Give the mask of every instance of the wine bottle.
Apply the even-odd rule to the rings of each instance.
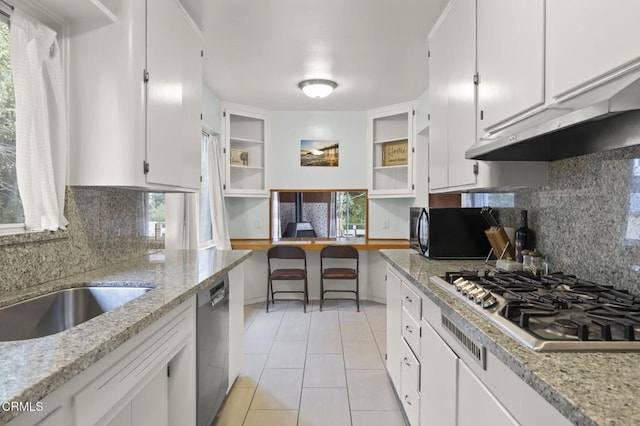
[[[531,236],[531,230],[528,228],[527,223],[528,218],[527,215],[527,210],[521,210],[520,215],[520,226],[516,230],[514,235],[515,243],[515,253],[516,261],[522,263],[523,261],[522,250],[527,249],[529,244],[531,243],[529,240]]]

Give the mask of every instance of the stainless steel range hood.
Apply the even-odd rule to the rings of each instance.
[[[504,127],[484,137],[466,151],[465,156],[469,159],[501,161],[552,161],[565,158],[633,145],[640,144],[640,71],[636,70],[619,78],[593,88],[588,87],[578,94],[569,98],[560,98],[552,105],[540,110],[520,121]]]

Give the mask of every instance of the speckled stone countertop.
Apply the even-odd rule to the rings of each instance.
[[[154,289],[124,305],[63,332],[45,337],[21,341],[0,342],[0,407],[14,401],[35,403],[90,366],[188,298],[238,265],[251,255],[251,251],[229,251],[210,249],[205,250],[157,252],[112,266],[54,281],[20,292],[3,294],[0,298],[0,307],[28,298],[69,287],[93,285],[156,285]],[[6,423],[19,413],[0,409],[0,424]]]
[[[541,353],[530,350],[510,337],[459,300],[429,281],[430,276],[443,275],[447,271],[463,268],[483,269],[485,263],[477,261],[443,261],[427,259],[412,250],[381,250],[382,257],[397,269],[405,279],[415,285],[444,310],[456,313],[451,318],[479,340],[483,345],[568,419],[574,424],[585,425],[640,425],[640,412],[636,400],[640,387],[640,353],[552,352]]]

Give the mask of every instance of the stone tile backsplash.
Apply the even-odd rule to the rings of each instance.
[[[504,226],[517,226],[518,211],[526,208],[529,212],[529,227],[536,231],[536,247],[550,259],[554,270],[561,270],[595,282],[611,284],[618,288],[624,288],[640,295],[640,178],[640,145],[561,160],[550,163],[548,185],[542,188],[517,190],[515,200],[516,210],[500,209]]]
[[[157,243],[144,236],[145,222],[145,198],[143,192],[125,189],[89,187],[68,187],[66,193],[65,214],[70,223],[66,231],[58,231],[40,240],[37,235],[34,242],[23,236],[0,236],[0,291],[26,288],[52,280],[120,262],[130,258],[145,255],[152,249],[157,248]]]

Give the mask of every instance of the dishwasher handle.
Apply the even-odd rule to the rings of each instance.
[[[212,307],[214,307],[222,301],[226,296],[226,288],[225,283],[226,282],[222,281],[216,285],[209,290],[210,296],[210,302]]]

